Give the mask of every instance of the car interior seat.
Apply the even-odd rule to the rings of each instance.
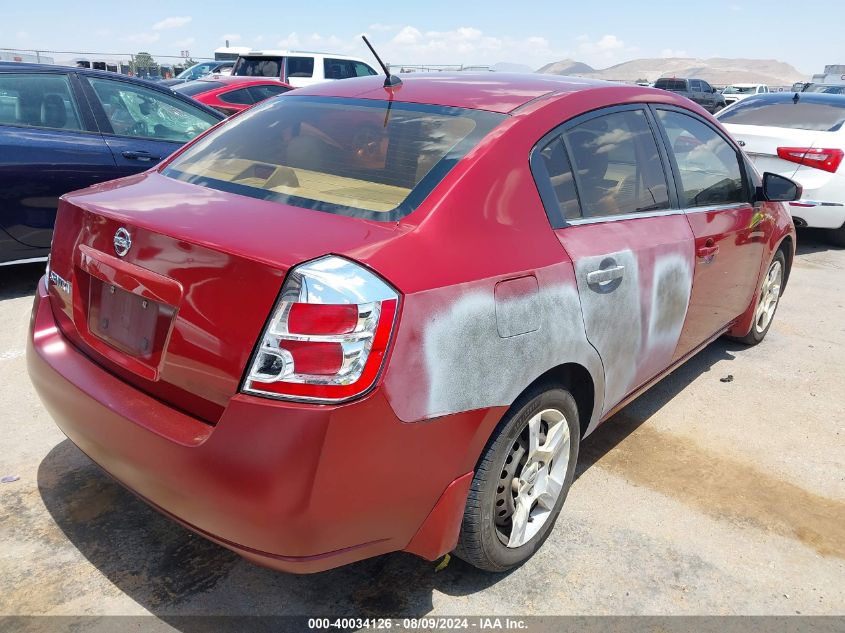
[[[41,124],[46,127],[60,129],[64,128],[67,123],[67,113],[64,99],[58,94],[46,94],[41,105]]]
[[[583,128],[579,128],[567,133],[567,139],[572,150],[573,165],[578,177],[579,193],[583,207],[582,212],[585,217],[618,214],[620,210],[614,194],[620,182],[606,179],[609,165],[609,157],[607,152],[600,142],[600,134],[596,131]]]
[[[16,106],[16,110],[15,117],[17,122],[24,125],[39,126],[41,122],[40,100],[36,94],[22,92],[19,96]]]

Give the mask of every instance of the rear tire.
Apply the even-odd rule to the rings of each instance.
[[[521,565],[533,555],[550,534],[573,480],[580,442],[580,426],[576,401],[568,391],[549,384],[539,384],[521,396],[502,420],[483,451],[471,484],[455,555],[485,571],[502,572]]]
[[[744,337],[734,339],[749,346],[759,344],[765,337],[771,326],[779,303],[780,295],[786,271],[785,257],[783,250],[778,250],[764,275],[757,304],[755,308],[754,320],[749,333]]]
[[[841,247],[845,247],[845,223],[837,229],[830,229],[826,230],[825,235],[826,241],[833,245]]]

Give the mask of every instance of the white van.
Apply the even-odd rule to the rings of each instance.
[[[301,87],[324,81],[379,74],[372,66],[360,59],[348,56],[325,53],[273,50],[250,51],[239,56],[231,72],[232,76],[278,77],[282,81],[296,87]]]

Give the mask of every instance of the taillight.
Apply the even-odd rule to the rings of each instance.
[[[784,160],[819,169],[829,172],[835,173],[843,159],[845,152],[839,149],[809,148],[777,147],[777,153],[778,157]]]
[[[327,256],[298,266],[291,270],[283,286],[280,298],[260,340],[244,384],[244,392],[284,399],[337,402],[356,397],[368,391],[376,382],[390,341],[398,306],[399,295],[391,286],[364,267],[337,256]]]

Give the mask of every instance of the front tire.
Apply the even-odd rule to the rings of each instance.
[[[461,528],[456,555],[482,570],[498,572],[506,571],[522,564],[532,556],[550,534],[573,480],[580,442],[580,426],[576,402],[568,391],[551,385],[539,385],[521,396],[500,423],[483,452],[471,484]]]
[[[764,339],[772,323],[779,301],[786,270],[785,257],[782,250],[778,250],[775,255],[764,277],[754,315],[754,320],[750,332],[744,337],[735,339],[747,345],[756,345]]]

